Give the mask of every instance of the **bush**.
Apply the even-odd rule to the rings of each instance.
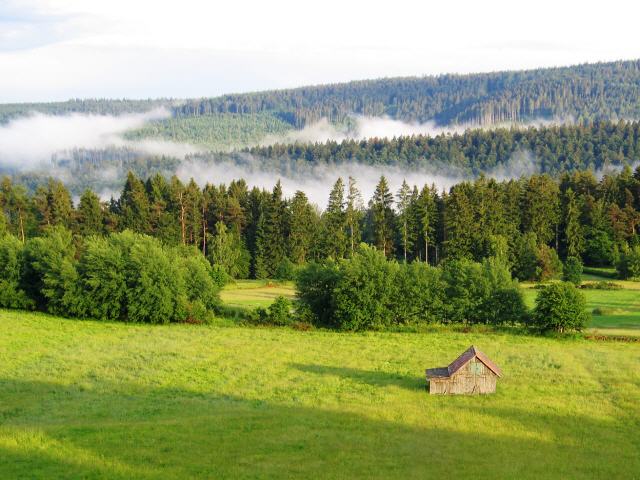
[[[586,241],[586,248],[583,256],[587,264],[594,266],[606,266],[611,265],[614,261],[614,243],[608,233],[602,230],[592,230],[589,234]]]
[[[556,250],[546,245],[543,245],[538,248],[537,257],[537,265],[534,280],[542,282],[558,277],[562,271],[562,263],[559,258]]]
[[[445,290],[445,296],[446,300],[444,321],[458,323],[474,323],[476,315],[481,304],[490,297],[491,289],[490,281],[483,275],[482,265],[465,259],[446,260],[442,268],[442,277],[446,285]]]
[[[556,277],[562,272],[562,264],[555,250],[545,245],[538,246],[535,234],[530,233],[520,237],[516,240],[515,251],[515,260],[513,270],[515,277],[522,281],[534,281],[543,282]]]
[[[421,322],[431,323],[438,321],[442,318],[444,306],[445,284],[442,280],[440,269],[432,267],[420,262],[400,265],[397,278],[399,295],[397,295],[394,308],[395,319],[397,323],[407,324]]]
[[[131,246],[135,240],[134,234],[128,233],[109,238],[97,237],[88,237],[85,243],[85,247],[78,264],[79,286],[82,298],[83,315],[103,320],[111,320],[124,319],[126,315],[126,297],[128,288],[126,274],[127,260]]]
[[[611,281],[600,281],[596,282],[590,282],[582,284],[580,288],[584,289],[607,290],[618,290],[623,289],[623,286]]]
[[[294,280],[296,273],[296,267],[293,262],[286,257],[285,256],[278,266],[275,273],[275,278],[279,280]]]
[[[589,315],[586,310],[586,300],[583,294],[571,283],[554,283],[547,286],[538,293],[534,310],[532,316],[532,322],[534,326],[544,331],[551,330],[562,332],[574,330],[579,331],[585,327],[589,319]]]
[[[563,280],[571,283],[577,286],[581,284],[583,269],[583,265],[580,259],[573,256],[569,256],[566,260],[563,270]]]
[[[617,270],[619,278],[624,279],[640,279],[640,246],[636,246],[626,251],[621,253],[620,260],[617,265]]]
[[[308,264],[299,271],[296,277],[296,291],[300,307],[298,310],[305,319],[318,326],[334,328],[338,327],[335,318],[334,290],[340,278],[340,272],[337,264],[331,261],[321,264],[313,262]]]
[[[270,306],[266,309],[261,308],[257,309],[258,317],[260,323],[281,326],[289,325],[292,323],[291,312],[291,301],[282,296],[278,296]]]
[[[371,329],[381,329],[391,326],[394,322],[394,304],[397,300],[398,290],[397,274],[398,266],[396,262],[387,260],[383,253],[373,248],[363,244],[350,260],[345,260],[340,263],[340,275],[334,289],[335,320],[340,329],[353,331]]]
[[[71,232],[60,226],[49,228],[45,236],[31,239],[25,244],[23,260],[23,272],[21,280],[21,287],[38,308],[42,309],[54,314],[66,316],[74,316],[82,313],[82,298],[77,289],[78,276],[74,259],[75,249]]]
[[[10,235],[4,235],[0,234],[0,307],[22,309],[29,309],[34,308],[35,304],[27,295],[25,291],[20,287],[20,280],[22,276],[23,268],[23,244],[16,238]]]
[[[489,297],[479,306],[476,318],[483,323],[492,324],[492,325],[523,324],[528,320],[528,311],[521,290],[515,286],[498,289],[492,292]]]

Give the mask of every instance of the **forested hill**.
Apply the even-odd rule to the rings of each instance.
[[[169,99],[153,99],[139,100],[117,99],[73,99],[68,101],[58,102],[32,103],[14,103],[0,104],[0,124],[5,123],[15,118],[21,117],[29,114],[35,112],[52,115],[63,115],[75,113],[80,113],[102,115],[118,115],[128,113],[138,113],[145,112],[158,107],[170,107],[174,101]]]
[[[420,122],[431,120],[441,125],[467,124],[484,126],[504,122],[520,122],[543,119],[569,119],[579,122],[640,118],[640,60],[633,60],[511,72],[377,79],[254,93],[226,95],[218,97],[186,100],[113,100],[99,99],[62,102],[0,105],[0,124],[34,111],[57,115],[73,112],[112,114],[144,111],[159,106],[171,107],[175,117],[214,116],[221,114],[252,114],[267,113],[295,128],[301,128],[325,117],[336,124],[345,121],[350,115],[385,116],[405,121]]]
[[[391,165],[404,168],[467,175],[477,175],[482,173],[497,174],[502,171],[513,177],[538,171],[554,174],[585,169],[598,170],[640,163],[640,122],[597,122],[585,125],[571,125],[521,128],[471,129],[461,134],[441,134],[435,137],[422,135],[387,138],[378,138],[309,144],[278,144],[270,146],[249,148],[240,153],[248,153],[268,164],[280,164],[284,161],[293,165],[331,165],[354,162],[370,165]]]
[[[640,60],[634,60],[512,72],[380,79],[266,92],[233,95],[188,101],[174,109],[177,116],[205,115],[224,112],[239,113],[276,112],[298,129],[325,117],[334,122],[340,122],[352,114],[371,116],[387,116],[405,121],[420,122],[432,120],[441,125],[464,124],[487,125],[503,122],[518,122],[543,118],[570,118],[578,122],[640,117]]]

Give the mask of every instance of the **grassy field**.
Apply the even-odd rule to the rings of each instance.
[[[277,296],[284,296],[291,299],[295,297],[295,290],[292,282],[279,282],[259,280],[238,280],[226,286],[221,293],[221,299],[225,305],[232,307],[248,309],[258,307],[268,307]]]
[[[587,300],[587,307],[590,312],[596,312],[593,316],[588,329],[589,333],[611,335],[640,336],[640,282],[621,281],[602,276],[591,274],[583,275],[583,281],[613,281],[624,288],[620,290],[598,290],[586,289],[582,290]],[[533,307],[538,290],[534,289],[532,284],[523,283],[523,291],[527,305]],[[613,273],[606,269],[599,269],[606,273]]]
[[[284,329],[194,326],[185,325],[151,326],[67,320],[40,314],[0,311],[0,478],[386,478],[452,478],[470,474],[485,478],[638,478],[640,467],[640,352],[639,344],[552,339],[520,335],[443,333],[380,333],[352,334]],[[495,395],[480,397],[430,397],[424,390],[423,369],[446,364],[472,343],[482,349],[505,370]]]

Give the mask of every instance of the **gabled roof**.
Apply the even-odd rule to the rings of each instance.
[[[482,352],[473,345],[447,366],[433,369],[428,369],[426,373],[430,377],[449,377],[454,374],[468,363],[471,359],[476,358],[499,377],[501,377],[501,369],[494,363]]]

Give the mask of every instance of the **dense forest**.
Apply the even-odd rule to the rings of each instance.
[[[515,279],[543,281],[563,275],[563,279],[579,283],[583,263],[594,266],[616,266],[622,278],[640,278],[640,167],[634,172],[627,166],[619,174],[607,175],[598,181],[590,171],[569,172],[556,179],[545,174],[501,182],[484,177],[454,185],[449,191],[439,191],[433,186],[404,184],[394,193],[383,176],[366,206],[354,178],[336,180],[323,212],[311,205],[302,190],[285,199],[279,181],[271,191],[248,187],[243,179],[224,185],[199,185],[157,175],[144,180],[130,172],[119,198],[104,203],[88,189],[75,206],[64,184],[52,179],[32,195],[5,176],[0,185],[0,307],[37,308],[61,315],[159,323],[171,321],[205,321],[218,304],[217,291],[230,278],[267,278],[296,279],[300,302],[298,318],[320,326],[352,330],[383,328],[415,322],[521,324],[560,330],[585,327],[584,298],[571,287],[555,284],[541,292],[535,310],[529,315]],[[289,322],[290,305],[281,298],[267,311],[257,311],[257,320],[280,324]],[[548,311],[561,295],[570,322],[550,323]]]
[[[514,165],[524,168],[525,172],[532,169],[552,174],[583,169],[605,169],[610,166],[619,166],[640,161],[640,123],[620,121],[615,123],[609,122],[597,122],[586,125],[519,128],[486,130],[478,129],[468,130],[461,134],[442,134],[434,137],[421,135],[392,138],[379,138],[310,144],[283,144],[245,149],[255,158],[281,161],[286,159],[295,163],[320,164],[338,164],[348,162],[357,162],[370,165],[394,165],[449,174],[474,175],[491,172],[498,167],[507,167],[513,161],[519,162],[518,154],[529,154],[528,162],[534,165]]]
[[[175,177],[167,180],[160,174],[144,180],[130,172],[119,198],[104,203],[90,189],[84,192],[77,205],[73,204],[71,194],[61,182],[52,179],[31,194],[5,176],[0,186],[0,227],[23,241],[38,236],[51,226],[62,226],[80,236],[97,235],[127,230],[156,237],[166,245],[187,245],[195,247],[234,278],[271,278],[285,275],[294,266],[313,260],[348,257],[362,241],[375,246],[387,257],[436,264],[446,258],[467,258],[479,261],[501,248],[510,260],[514,275],[523,280],[553,275],[556,258],[577,257],[589,265],[613,265],[619,260],[620,254],[639,244],[640,206],[640,167],[633,172],[627,167],[618,174],[605,175],[600,181],[590,171],[580,171],[554,178],[544,174],[514,180],[498,181],[482,176],[474,181],[456,184],[448,191],[438,191],[435,186],[403,184],[399,192],[390,191],[387,180],[381,176],[373,197],[365,204],[354,178],[336,180],[323,211],[310,204],[304,192],[299,191],[291,198],[284,198],[279,181],[271,191],[248,187],[244,180],[234,181],[228,185],[206,185],[202,188],[193,180],[185,184]]]
[[[511,72],[380,79],[246,94],[228,95],[215,98],[186,101],[174,109],[176,116],[195,116],[226,112],[239,113],[275,112],[298,129],[325,117],[339,123],[352,114],[368,116],[387,116],[405,121],[418,122],[432,120],[441,125],[463,124],[490,125],[503,122],[518,122],[542,118],[571,118],[580,123],[586,121],[638,118],[640,114],[640,60],[620,62],[589,64],[567,67]]]
[[[119,99],[73,99],[68,101],[56,102],[28,103],[20,103],[0,104],[0,125],[8,122],[13,119],[26,116],[33,112],[54,115],[63,115],[75,113],[79,113],[101,115],[118,115],[126,113],[138,113],[145,112],[158,107],[171,107],[175,101],[168,99],[153,99],[141,100]]]
[[[179,143],[190,143],[214,151],[226,151],[259,144],[270,137],[281,138],[288,132],[292,130],[292,126],[277,116],[270,113],[244,114],[230,113],[215,113],[206,116],[190,117],[177,117],[149,121],[141,128],[127,132],[125,138],[131,140],[140,140],[148,138],[158,138]]]

